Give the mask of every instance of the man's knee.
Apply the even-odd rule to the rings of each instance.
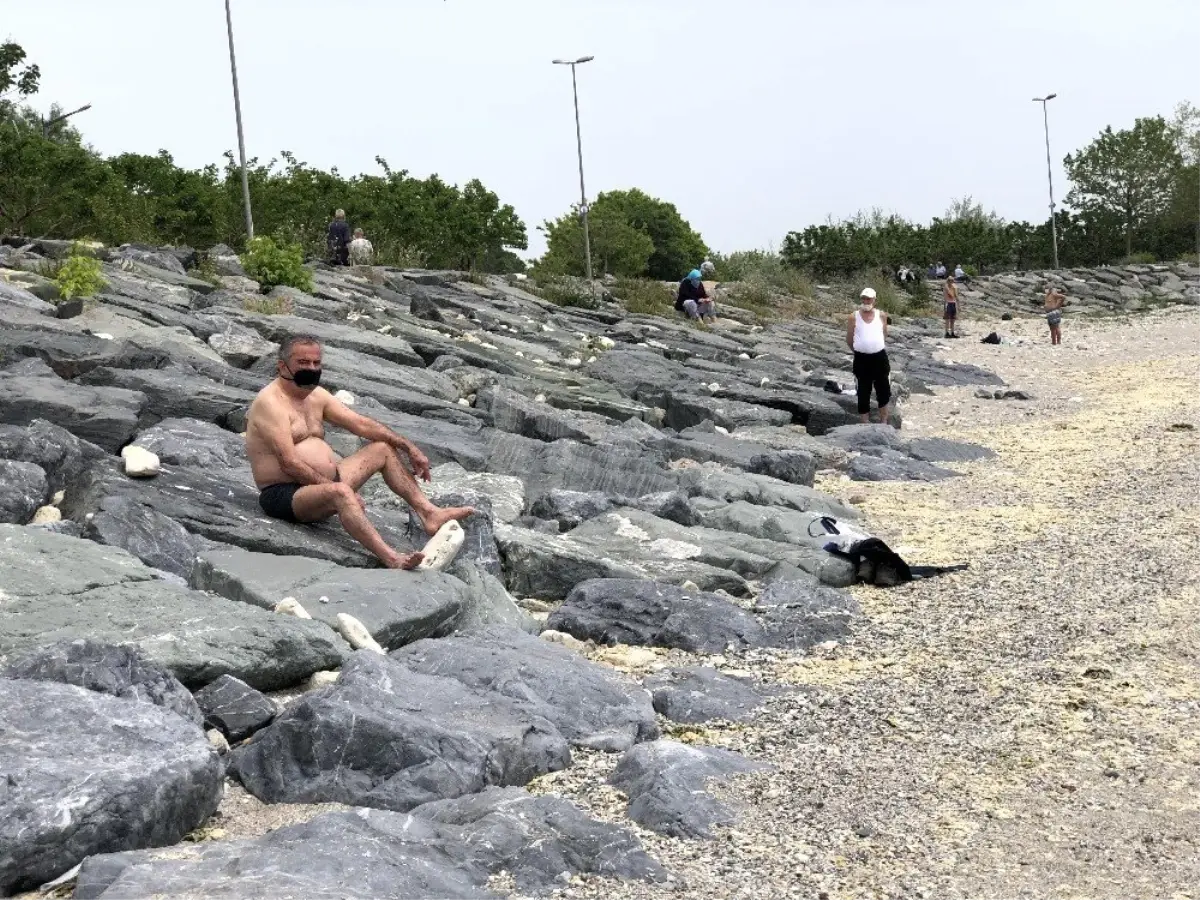
[[[343,482],[337,482],[331,486],[332,498],[335,505],[338,509],[342,508],[356,502],[356,493],[351,486]]]
[[[376,460],[380,469],[395,455],[395,451],[387,442],[377,441],[368,444],[366,449],[370,454],[372,459]]]

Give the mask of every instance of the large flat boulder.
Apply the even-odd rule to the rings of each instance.
[[[839,500],[810,487],[787,483],[768,476],[728,470],[712,463],[683,469],[678,473],[679,487],[693,497],[700,497],[727,502],[743,501],[762,506],[776,506],[803,512],[814,512],[848,520],[857,519],[859,514],[851,507]]]
[[[609,782],[625,793],[629,799],[627,811],[630,818],[649,829],[672,837],[696,839],[712,838],[714,826],[735,824],[737,811],[706,792],[709,780],[725,780],[735,775],[766,770],[770,766],[755,762],[735,752],[717,748],[693,746],[666,739],[636,746],[627,752],[610,777]]]
[[[198,372],[189,366],[177,362],[159,369],[137,370],[100,367],[90,371],[80,379],[85,384],[122,388],[140,392],[148,399],[142,410],[142,424],[152,424],[163,419],[188,418],[223,424],[229,422],[232,414],[245,409],[255,399],[252,392],[221,383]]]
[[[313,335],[325,345],[353,351],[403,365],[418,368],[425,367],[425,362],[407,341],[389,334],[366,330],[352,325],[329,322],[319,322],[312,319],[286,315],[271,316],[261,315],[247,315],[241,320],[259,332],[265,338],[278,344],[294,335],[303,334]]]
[[[153,704],[128,701],[70,685],[44,681],[0,679],[0,770],[6,777],[0,797],[0,893],[6,895],[35,888],[59,875],[93,854],[174,844],[205,821],[217,807],[223,791],[223,766],[198,725]]]
[[[34,651],[5,667],[0,667],[0,678],[50,681],[72,685],[127,700],[151,703],[169,710],[198,725],[203,724],[204,718],[191,692],[170,672],[153,662],[136,646],[110,644],[82,638],[60,642]]]
[[[45,420],[112,453],[118,452],[136,434],[140,413],[147,401],[147,396],[139,391],[113,387],[95,387],[62,380],[40,363],[40,368],[22,366],[20,370],[5,372],[4,391],[0,393],[0,423],[23,426],[37,419]]]
[[[86,441],[81,440],[67,430],[38,417],[26,426],[0,425],[0,458],[32,463],[44,470],[51,491],[55,493],[97,461],[108,457],[103,449]]]
[[[233,770],[249,791],[267,802],[338,802],[404,811],[434,800],[454,798],[493,786],[523,785],[536,776],[566,767],[571,761],[568,741],[549,720],[529,713],[494,692],[476,692],[451,678],[419,674],[398,661],[362,650],[352,656],[333,685],[303,696],[246,744],[232,752]]]
[[[65,325],[55,330],[34,329],[15,327],[0,328],[0,358],[7,362],[24,359],[36,359],[45,363],[60,378],[73,379],[98,367],[153,369],[169,362],[169,354],[161,347],[144,347],[122,340],[109,340],[71,330]]]
[[[857,608],[850,596],[819,584],[794,581],[773,583],[772,594],[751,612],[716,594],[694,591],[655,581],[611,578],[591,580],[577,585],[547,620],[547,627],[566,632],[582,640],[675,648],[696,652],[719,653],[731,648],[776,647],[802,649],[847,632],[851,615]]]
[[[747,679],[725,675],[713,668],[697,666],[652,675],[643,680],[643,686],[650,691],[655,710],[666,718],[679,723],[698,724],[717,719],[729,721],[747,721],[752,719],[756,709],[764,702],[763,692]]]
[[[284,566],[276,556],[233,548],[202,552],[191,578],[192,586],[268,610],[288,596],[297,599],[313,618],[336,627],[338,614],[346,613],[361,621],[384,648],[394,648],[423,638],[449,633],[469,600],[469,588],[459,580],[442,572],[349,568],[321,559],[291,557]]]
[[[628,830],[591,819],[565,800],[546,796],[534,797],[517,788],[494,788],[459,799],[429,803],[409,814],[368,808],[325,814],[301,824],[283,827],[257,839],[186,844],[166,851],[140,851],[91,857],[80,870],[75,896],[81,900],[147,900],[160,897],[256,897],[268,900],[376,900],[380,898],[499,898],[487,886],[489,876],[507,871],[523,893],[541,893],[558,885],[561,874],[594,874],[612,878],[662,881],[666,874]]]
[[[476,632],[444,639],[420,641],[390,655],[413,671],[455,679],[473,691],[499,694],[518,707],[554,723],[573,745],[609,751],[623,751],[636,742],[658,737],[653,708],[645,691],[635,684],[565,648],[547,642],[513,628],[494,626]]]
[[[164,582],[126,551],[37,529],[0,524],[0,571],[4,571],[4,602],[0,604],[0,659],[9,659],[60,641],[83,638],[138,646],[147,658],[169,670],[188,686],[203,685],[224,674],[231,674],[262,690],[292,686],[318,670],[336,668],[343,660],[349,647],[326,624],[276,614]]]

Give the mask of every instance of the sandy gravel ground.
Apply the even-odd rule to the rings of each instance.
[[[848,644],[806,657],[782,653],[714,660],[720,668],[752,669],[769,680],[809,687],[771,703],[751,726],[676,730],[683,739],[743,750],[778,767],[774,774],[741,778],[727,793],[747,803],[737,827],[708,844],[641,835],[679,881],[654,887],[581,879],[560,897],[1061,898],[1200,898],[1200,438],[1200,310],[1176,308],[1133,318],[1064,323],[1064,345],[1051,348],[1042,320],[970,323],[976,337],[943,342],[940,357],[985,365],[1037,398],[1027,402],[976,399],[974,389],[949,389],[909,399],[905,431],[978,442],[998,451],[996,460],[958,467],[967,476],[938,484],[824,482],[823,489],[860,503],[873,529],[914,563],[969,563],[969,571],[891,589],[855,588],[866,617]],[[621,822],[622,797],[602,782],[615,761],[596,754],[536,785],[572,797],[600,817]],[[980,345],[977,338],[991,329],[1027,343]]]

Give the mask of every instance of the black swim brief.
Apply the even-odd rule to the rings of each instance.
[[[298,522],[292,509],[292,502],[295,494],[303,485],[296,483],[278,483],[266,487],[261,490],[259,499],[260,507],[268,516],[290,522]]]
[[[277,483],[261,489],[259,500],[260,506],[268,516],[290,522],[298,523],[292,508],[293,499],[296,492],[306,485],[295,483]],[[335,469],[334,482],[340,482],[340,472]]]

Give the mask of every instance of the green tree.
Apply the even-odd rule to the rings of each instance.
[[[589,235],[594,274],[608,274],[620,277],[638,277],[646,274],[648,262],[655,249],[649,236],[629,223],[621,211],[613,206],[597,202],[589,210]],[[540,228],[547,236],[547,252],[538,263],[538,269],[547,274],[583,276],[586,270],[582,220],[577,206],[553,222],[545,222]]]
[[[1169,208],[1183,163],[1175,130],[1162,116],[1136,119],[1133,129],[1114,131],[1110,125],[1090,145],[1063,159],[1072,187],[1066,200],[1069,206],[1089,214],[1108,214],[1118,216],[1123,226],[1126,256],[1133,252],[1134,239],[1139,229],[1160,216]]]
[[[11,95],[18,97],[26,97],[35,94],[39,89],[40,71],[36,64],[25,64],[26,54],[23,48],[14,42],[6,41],[0,45],[0,105],[13,102]]]

